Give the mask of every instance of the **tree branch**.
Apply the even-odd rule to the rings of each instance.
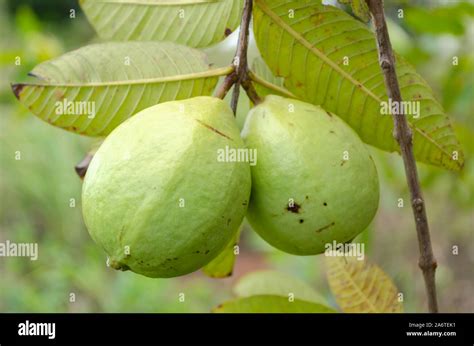
[[[238,43],[235,56],[233,62],[235,64],[237,79],[235,83],[231,103],[231,107],[235,115],[236,113],[237,105],[240,92],[240,86],[241,86],[245,76],[248,75],[247,55],[248,45],[249,27],[252,13],[253,1],[251,0],[245,0],[245,2],[240,27]]]
[[[251,101],[255,104],[262,102],[260,98],[257,94],[249,76],[249,73],[247,56],[249,36],[249,28],[252,14],[253,0],[245,0],[243,12],[240,27],[239,37],[236,52],[234,56],[233,63],[235,70],[232,74],[228,75],[215,94],[215,96],[223,99],[232,86],[234,86],[231,103],[231,107],[235,115],[240,91],[240,86],[243,87]]]
[[[435,279],[435,272],[437,265],[433,254],[427,217],[423,198],[418,176],[416,163],[413,152],[412,133],[405,115],[401,112],[393,115],[394,127],[394,136],[399,144],[402,158],[404,163],[407,181],[411,196],[411,202],[416,226],[419,249],[420,253],[419,266],[423,273],[427,293],[429,312],[438,312],[438,308]],[[390,41],[385,19],[382,0],[366,0],[373,18],[375,28],[379,54],[379,62],[382,69],[388,96],[392,101],[401,105],[401,95],[395,68],[395,60]]]
[[[237,78],[237,76],[234,69],[234,71],[233,72],[226,76],[223,82],[218,88],[215,92],[214,95],[216,97],[222,99],[226,96],[227,93],[234,84]]]

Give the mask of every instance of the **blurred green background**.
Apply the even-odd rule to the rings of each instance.
[[[17,102],[10,89],[10,82],[24,81],[29,71],[37,64],[97,40],[75,0],[0,0],[0,161],[0,242],[38,242],[40,259],[31,262],[28,258],[0,257],[0,312],[206,312],[223,301],[232,297],[232,286],[243,274],[260,269],[268,268],[291,274],[309,283],[335,304],[325,277],[323,256],[299,257],[285,254],[267,245],[249,229],[245,228],[234,275],[227,279],[209,279],[200,272],[176,279],[150,279],[128,272],[117,272],[105,267],[106,256],[88,235],[81,217],[81,182],[74,172],[74,165],[80,161],[91,144],[91,139],[72,134],[46,124],[30,114]],[[432,87],[452,119],[466,156],[464,171],[456,173],[420,164],[419,169],[431,228],[434,251],[438,261],[437,282],[441,310],[449,312],[474,312],[474,196],[474,142],[474,6],[466,2],[442,1],[385,1],[393,44],[396,50],[411,61]],[[417,265],[418,248],[402,163],[399,155],[384,153],[372,148],[381,180],[381,198],[380,209],[372,225],[360,237],[367,245],[368,259],[378,264],[390,275],[404,296],[405,312],[426,311],[424,284]],[[235,34],[218,46],[207,49],[211,62],[221,65],[231,62]],[[248,105],[243,96],[238,121],[243,121]],[[405,208],[397,208],[398,198],[405,198]],[[459,57],[459,66],[452,66],[452,56]],[[404,8],[404,19],[397,18],[399,8]],[[459,246],[459,255],[453,255],[452,246]],[[179,293],[185,293],[185,302],[179,302]],[[70,19],[70,9],[75,9],[76,18]],[[250,56],[256,56],[256,47],[252,45]],[[21,66],[14,65],[17,56],[21,57]],[[69,300],[71,292],[76,295],[75,303]],[[21,160],[15,160],[16,152],[21,152]]]

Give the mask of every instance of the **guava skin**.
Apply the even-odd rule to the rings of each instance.
[[[317,106],[291,99],[270,95],[250,111],[243,129],[242,136],[249,150],[257,149],[257,165],[251,166],[252,178],[252,189],[247,218],[251,226],[262,238],[275,247],[288,253],[298,255],[315,255],[325,251],[325,244],[334,242],[343,243],[350,241],[368,226],[377,211],[379,199],[379,184],[375,165],[367,149],[354,131],[339,118]],[[349,160],[344,160],[345,150],[349,155]]]
[[[239,227],[246,212],[251,186],[250,168],[248,162],[218,162],[217,150],[228,146],[232,148],[245,148],[231,109],[224,101],[211,97],[197,97],[191,99],[163,103],[144,110],[123,123],[108,136],[91,161],[83,183],[82,200],[84,221],[92,237],[109,254],[109,263],[112,268],[131,271],[150,277],[175,277],[195,271],[210,262],[225,247]]]

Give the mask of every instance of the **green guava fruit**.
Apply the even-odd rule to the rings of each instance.
[[[249,162],[222,162],[218,160],[218,151],[227,147],[236,149],[245,148],[231,110],[224,101],[211,97],[197,97],[181,101],[167,102],[145,109],[120,125],[107,137],[91,161],[83,183],[82,200],[84,221],[92,237],[109,255],[109,265],[115,269],[128,270],[150,277],[174,277],[192,272],[204,266],[219,254],[237,231],[247,209],[251,184]]]
[[[275,247],[289,253],[299,255],[314,255],[324,252],[326,244],[349,242],[369,225],[377,210],[379,198],[379,186],[376,168],[367,149],[353,130],[336,116],[317,106],[291,99],[270,95],[250,111],[242,132],[242,136],[249,150],[256,150],[257,158],[256,165],[251,166],[252,178],[252,189],[247,218],[251,226],[262,238]]]

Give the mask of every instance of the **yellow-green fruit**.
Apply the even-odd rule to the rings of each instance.
[[[84,180],[82,196],[83,214],[86,225],[93,239],[108,253],[110,265],[115,269],[130,270],[149,277],[172,277],[190,273],[204,266],[219,254],[237,230],[246,212],[250,191],[251,177],[248,163],[218,161],[218,152],[226,147],[233,148],[245,148],[231,110],[222,100],[210,97],[197,97],[188,100],[168,102],[145,109],[116,128],[106,139],[93,158]]]
[[[271,245],[292,254],[303,255],[312,255],[324,252],[326,244],[335,242],[340,243],[349,241],[366,228],[373,218],[377,210],[379,198],[379,187],[376,169],[367,149],[354,131],[336,116],[315,105],[271,95],[266,97],[264,101],[250,111],[242,135],[248,148],[257,150],[257,164],[251,167],[252,175],[252,190],[247,218],[254,230]]]

